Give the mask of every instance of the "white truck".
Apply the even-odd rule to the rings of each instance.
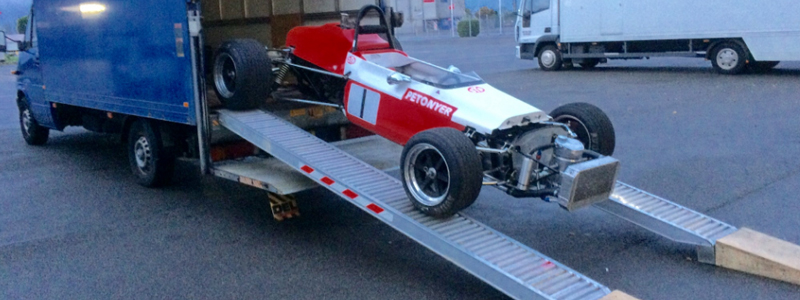
[[[662,56],[701,57],[710,60],[717,71],[724,74],[737,74],[747,70],[769,70],[782,61],[800,60],[800,19],[798,15],[798,4],[796,0],[773,0],[769,1],[747,0],[707,0],[703,1],[683,0],[655,1],[649,0],[523,0],[518,12],[515,35],[517,43],[516,56],[521,59],[537,59],[541,70],[552,71],[577,64],[584,68],[591,68],[610,59],[638,59]]]

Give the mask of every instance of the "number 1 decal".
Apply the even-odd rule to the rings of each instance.
[[[380,94],[353,83],[350,87],[348,98],[348,105],[347,110],[348,114],[355,116],[371,124],[375,125],[376,123],[380,100]]]

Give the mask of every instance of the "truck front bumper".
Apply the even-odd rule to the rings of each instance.
[[[535,44],[521,44],[516,46],[516,57],[519,59],[523,59],[532,60],[536,57],[535,56],[533,52],[535,48]]]

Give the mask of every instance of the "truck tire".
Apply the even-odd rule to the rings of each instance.
[[[33,115],[25,98],[22,98],[19,103],[19,118],[22,135],[27,144],[37,146],[43,145],[48,141],[50,129],[38,124]]]
[[[748,66],[749,69],[754,72],[760,73],[767,72],[771,70],[777,66],[780,62],[778,61],[752,61]]]
[[[255,109],[267,99],[271,91],[272,66],[266,48],[257,41],[250,39],[239,39],[224,42],[214,55],[213,80],[216,93],[224,108],[235,110]]]
[[[413,205],[423,213],[430,216],[443,217],[450,216],[471,205],[477,198],[482,186],[482,166],[479,155],[472,141],[461,132],[451,128],[436,128],[421,132],[411,138],[404,148],[401,157],[401,168],[403,184],[406,192]]]
[[[587,103],[570,103],[557,108],[550,113],[555,122],[566,124],[577,136],[577,139],[583,143],[585,148],[607,156],[613,155],[615,147],[615,132],[612,124],[609,118],[602,110],[595,106]]]
[[[583,61],[579,63],[582,69],[592,69],[596,67],[599,63],[600,62],[599,59],[584,59]]]
[[[724,42],[715,47],[711,57],[713,67],[721,74],[731,75],[740,74],[745,68],[747,64],[747,59],[748,55],[745,48],[737,42]]]
[[[538,55],[538,63],[541,69],[545,71],[556,71],[561,68],[563,63],[561,53],[559,49],[554,45],[550,44],[543,47],[540,51]]]
[[[146,187],[156,187],[165,185],[171,182],[174,169],[175,161],[174,155],[167,149],[164,148],[162,143],[161,134],[156,124],[147,120],[141,119],[133,122],[130,128],[128,136],[128,152],[130,167],[139,184]]]

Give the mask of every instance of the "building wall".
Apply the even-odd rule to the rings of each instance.
[[[449,6],[452,2],[456,7],[453,11],[453,15],[457,20],[465,17],[465,0],[436,0],[432,3],[426,3],[422,0],[392,0],[390,5],[394,7],[396,11],[404,13],[405,19],[404,27],[396,29],[398,33],[419,33],[425,31],[423,25],[426,21],[430,23],[445,19],[450,19],[450,13]]]

